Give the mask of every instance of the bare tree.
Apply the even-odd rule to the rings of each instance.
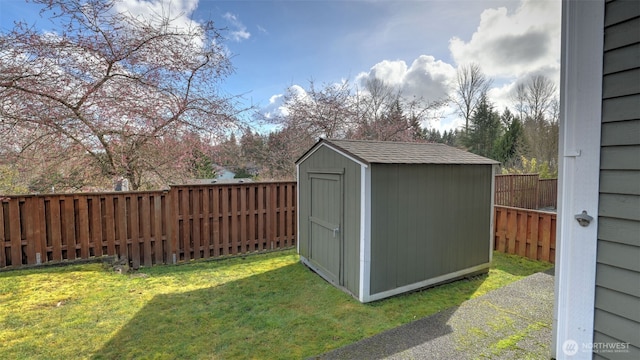
[[[542,75],[536,75],[529,78],[526,82],[518,84],[513,99],[521,119],[532,119],[536,121],[541,121],[553,115],[553,111],[554,101],[557,101],[557,88],[553,82],[548,78]]]
[[[41,32],[20,22],[9,32],[0,34],[0,123],[3,135],[27,129],[37,129],[36,133],[52,134],[60,142],[72,144],[91,160],[91,165],[107,177],[125,177],[134,190],[146,183],[160,183],[173,171],[182,170],[191,150],[183,146],[187,133],[194,134],[205,140],[234,123],[236,111],[232,98],[225,98],[218,93],[218,84],[233,70],[226,51],[222,46],[223,37],[211,22],[178,26],[169,13],[140,16],[116,11],[116,0],[33,0],[43,5],[43,14],[51,14],[51,21],[59,26],[60,32]]]
[[[428,102],[422,99],[405,99],[399,90],[386,84],[382,80],[374,79],[366,82],[363,90],[354,89],[346,82],[326,85],[318,90],[311,80],[308,90],[297,87],[290,87],[284,97],[284,111],[277,116],[269,118],[262,115],[261,120],[277,124],[279,129],[269,135],[266,142],[265,170],[260,177],[273,179],[292,178],[295,174],[294,161],[300,156],[321,137],[330,138],[369,139],[392,141],[413,141],[422,140],[423,136],[421,124],[429,119],[434,111],[440,107],[442,102]]]
[[[525,157],[534,158],[541,163],[546,163],[553,172],[557,167],[558,135],[558,101],[557,86],[548,78],[541,75],[531,76],[526,82],[517,85],[513,100],[522,122],[525,142],[523,151]]]
[[[262,119],[288,128],[296,129],[315,139],[322,137],[331,138],[343,137],[348,130],[354,115],[351,100],[351,89],[348,81],[336,84],[326,84],[320,89],[316,88],[314,81],[310,79],[308,88],[292,87],[288,88],[284,96],[284,101],[283,105],[287,112],[270,119]]]
[[[456,80],[454,92],[450,99],[456,106],[458,114],[465,119],[465,132],[469,131],[469,122],[473,114],[481,100],[482,94],[486,93],[491,85],[492,81],[485,76],[478,64],[474,63],[460,65],[457,70]]]
[[[443,101],[437,100],[430,102],[422,98],[405,98],[399,89],[389,85],[377,78],[373,78],[366,81],[363,91],[357,91],[355,97],[356,113],[357,125],[354,131],[349,134],[351,138],[362,139],[370,139],[386,141],[413,141],[420,140],[422,136],[421,124],[435,117],[435,111],[443,105]]]

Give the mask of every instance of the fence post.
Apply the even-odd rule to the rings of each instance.
[[[538,180],[536,180],[536,209],[539,209],[540,207],[540,174],[538,174]]]
[[[173,264],[177,264],[177,254],[176,254],[178,235],[177,237],[178,227],[178,212],[177,205],[178,207],[177,189],[173,186],[171,186],[167,195],[167,211],[169,218],[167,222],[167,243],[168,247],[167,252],[168,256],[167,261]]]

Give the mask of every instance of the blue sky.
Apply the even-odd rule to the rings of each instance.
[[[349,1],[260,1],[164,0],[174,14],[185,14],[179,21],[213,20],[217,26],[226,28],[226,46],[233,55],[232,62],[236,70],[223,84],[223,90],[229,94],[243,94],[246,103],[257,105],[265,112],[279,111],[279,96],[290,86],[307,87],[310,78],[317,84],[327,84],[347,79],[354,83],[369,77],[377,77],[402,88],[408,95],[420,95],[432,100],[445,95],[459,63],[478,62],[486,74],[495,81],[489,96],[499,109],[509,106],[509,96],[515,84],[532,74],[544,74],[557,83],[559,76],[560,34],[560,0],[506,0],[500,1],[454,0],[394,1],[389,0]],[[22,19],[43,29],[51,30],[49,21],[38,16],[39,6],[20,0],[0,0],[0,25],[4,31],[10,28],[14,20]],[[158,6],[163,0],[122,0],[119,8],[134,12],[143,12]],[[450,129],[460,124],[452,109],[445,109],[446,118],[428,125],[442,130]]]

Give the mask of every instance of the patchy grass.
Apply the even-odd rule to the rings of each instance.
[[[216,359],[299,359],[325,352],[453,306],[536,272],[548,269],[552,265],[497,253],[491,270],[488,274],[364,305],[324,281],[299,263],[298,256],[292,251],[287,251],[211,262],[198,262],[177,266],[159,266],[143,269],[132,275],[119,275],[104,269],[101,264],[78,265],[5,272],[0,273],[0,351],[4,359]]]

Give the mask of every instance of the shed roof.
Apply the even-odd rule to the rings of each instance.
[[[352,140],[321,139],[299,159],[295,162],[297,163],[301,161],[318,148],[324,144],[334,148],[364,163],[369,164],[377,163],[384,164],[498,164],[500,162],[443,144],[435,143],[397,142],[384,141]]]

